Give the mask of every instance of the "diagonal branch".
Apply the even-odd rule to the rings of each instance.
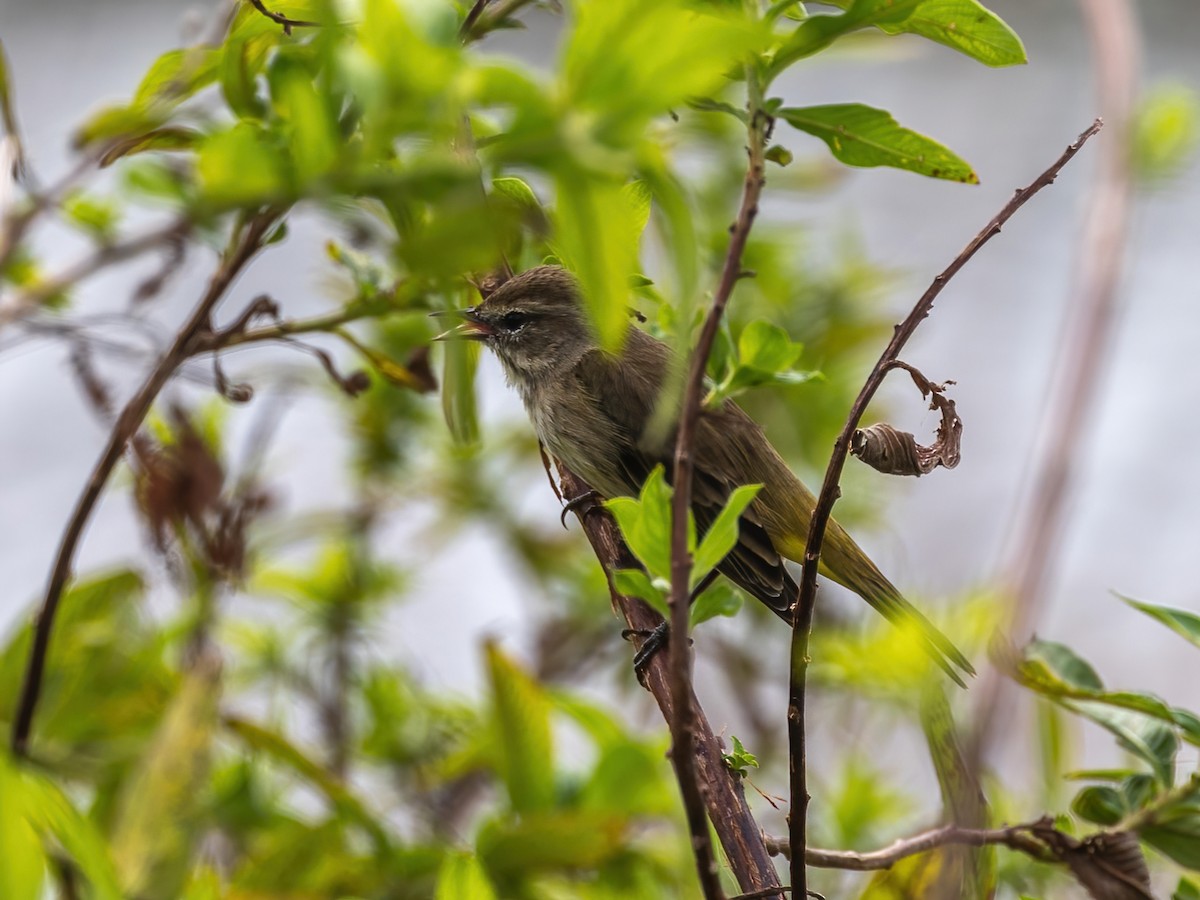
[[[206,290],[168,349],[121,412],[76,504],[60,542],[42,606],[35,620],[33,642],[22,687],[11,739],[14,755],[25,756],[40,693],[52,630],[59,603],[70,576],[75,551],[102,491],[122,455],[127,444],[137,431],[157,396],[177,369],[189,357],[192,342],[209,328],[212,312],[240,272],[261,247],[262,239],[279,215],[276,211],[265,211],[256,215],[238,231]]]
[[[808,643],[815,603],[818,568],[822,543],[833,506],[840,493],[839,482],[851,446],[852,438],[866,408],[918,326],[931,312],[935,300],[947,283],[1002,227],[1035,194],[1053,182],[1061,170],[1103,125],[1098,118],[1065,150],[1057,160],[1028,186],[1017,191],[994,218],[982,229],[935,279],[894,333],[853,404],[844,426],[836,441],[813,514],[807,541],[791,646],[791,671],[788,718],[791,771],[791,814],[789,822],[789,839],[794,850],[803,851],[806,845],[805,823],[808,801],[805,772],[806,751],[804,725],[805,682],[808,664]],[[792,882],[798,888],[803,886],[803,867],[793,863]]]
[[[780,882],[760,829],[754,819],[745,798],[742,783],[725,765],[720,744],[694,695],[688,692],[689,707],[694,713],[692,762],[702,789],[700,793],[729,865],[742,891],[755,891],[780,887]],[[663,622],[659,614],[639,599],[619,594],[612,585],[611,572],[639,565],[625,546],[615,524],[607,514],[579,509],[576,514],[608,578],[613,602],[634,635],[647,635]],[[665,654],[657,653],[650,657],[644,672],[645,683],[668,723],[676,717],[676,707],[670,683],[669,662]],[[585,495],[590,487],[558,462],[558,470],[564,496],[577,497]],[[672,764],[679,767],[679,754],[672,754]],[[765,896],[781,897],[778,890]]]
[[[691,505],[693,470],[692,447],[702,400],[707,363],[726,305],[741,274],[741,260],[756,215],[764,181],[764,148],[772,120],[762,111],[762,101],[753,64],[746,71],[749,99],[748,136],[748,163],[739,211],[732,229],[719,283],[692,356],[674,449],[671,548],[671,631],[674,636],[669,644],[670,680],[674,714],[670,719],[673,753],[701,883],[706,898],[722,897],[692,760],[695,724],[691,707],[691,660],[687,641],[692,560],[688,545],[688,523]]]

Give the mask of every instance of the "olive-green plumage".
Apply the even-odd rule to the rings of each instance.
[[[539,438],[548,450],[605,497],[636,496],[655,465],[663,464],[670,478],[675,434],[669,433],[652,443],[646,431],[671,362],[670,348],[632,325],[620,354],[607,353],[595,344],[574,277],[559,267],[541,266],[509,280],[478,307],[463,312],[467,320],[449,335],[483,341],[499,358],[512,385],[518,389]],[[738,405],[728,400],[718,408],[701,411],[694,439],[693,513],[702,533],[723,507],[730,493],[741,484],[761,483],[763,487],[741,519],[738,544],[717,569],[789,622],[799,588],[784,566],[784,558],[801,562],[815,499],[811,491],[796,478],[757,425]],[[907,602],[837,522],[831,520],[822,546],[821,572],[859,595],[891,621],[915,623],[935,660],[959,683],[956,667],[973,674],[970,664],[952,643]]]

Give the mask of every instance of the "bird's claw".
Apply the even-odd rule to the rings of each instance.
[[[577,496],[566,501],[561,509],[560,521],[565,530],[568,526],[566,520],[568,514],[587,506],[583,513],[585,515],[593,510],[602,498],[596,490],[589,490]]]
[[[638,681],[642,686],[646,688],[645,675],[648,666],[654,656],[668,645],[670,633],[669,624],[665,621],[660,623],[652,630],[638,629],[626,629],[622,631],[622,638],[629,641],[638,636],[643,639],[635,654],[633,661],[633,668]],[[693,642],[689,639],[689,647]]]

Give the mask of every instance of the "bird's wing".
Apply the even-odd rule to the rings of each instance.
[[[640,345],[633,349],[640,365],[634,367],[621,359],[597,350],[584,355],[574,372],[621,436],[617,463],[629,493],[636,494],[656,465],[663,464],[669,482],[673,482],[674,432],[652,445],[646,442],[645,428],[651,418],[669,360],[667,348],[644,333],[635,331],[629,337]],[[693,449],[692,509],[700,535],[707,532],[735,489],[748,481],[747,466],[751,452],[746,445],[756,424],[732,405],[729,409],[703,411],[698,422]],[[739,540],[717,569],[785,619],[790,619],[790,611],[799,593],[753,504],[739,519]]]

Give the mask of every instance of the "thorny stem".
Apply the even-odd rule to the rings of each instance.
[[[690,583],[693,561],[688,546],[688,522],[691,505],[693,469],[692,447],[702,399],[707,362],[727,303],[741,274],[741,259],[757,212],[764,181],[764,149],[771,122],[762,109],[762,100],[754,64],[747,65],[748,107],[748,163],[738,215],[733,225],[718,286],[692,355],[679,422],[673,461],[670,624],[673,637],[669,644],[670,685],[675,709],[670,724],[674,759],[701,882],[706,898],[722,896],[701,796],[692,759],[694,740],[694,715],[691,704],[691,664],[688,638]]]
[[[100,495],[130,440],[139,428],[155,399],[179,366],[190,354],[191,344],[209,325],[212,312],[240,272],[261,247],[262,239],[279,214],[274,211],[263,211],[252,217],[248,223],[237,231],[219,267],[212,277],[205,292],[167,350],[136,393],[122,410],[76,504],[60,542],[44,599],[35,621],[33,642],[22,687],[11,739],[13,753],[19,757],[25,756],[41,689],[49,644],[59,603],[70,576],[75,551]]]
[[[1057,160],[1028,186],[1017,191],[999,212],[933,281],[905,319],[895,328],[893,336],[866,380],[835,443],[812,518],[807,538],[799,596],[793,626],[788,718],[791,776],[791,804],[788,835],[794,852],[792,859],[792,884],[798,890],[804,886],[803,864],[798,861],[805,857],[805,823],[808,801],[805,774],[806,750],[804,728],[805,683],[808,665],[808,645],[815,603],[818,567],[823,539],[833,506],[840,493],[839,482],[850,448],[852,436],[867,406],[918,326],[931,312],[935,300],[947,283],[1002,227],[1030,198],[1054,181],[1060,171],[1103,125],[1098,118],[1063,152]]]

